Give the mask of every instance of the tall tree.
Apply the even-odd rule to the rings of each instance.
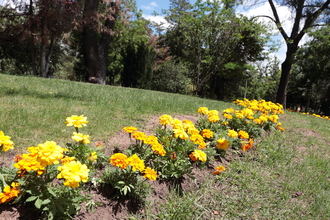
[[[107,71],[108,61],[108,48],[111,38],[112,29],[114,28],[116,17],[118,14],[120,5],[119,1],[93,0],[84,0],[83,20],[82,43],[82,49],[84,60],[85,65],[87,73],[87,79],[88,81],[100,84],[105,84],[106,82]]]
[[[329,9],[330,0],[267,0],[270,6],[273,13],[273,17],[266,15],[256,16],[259,17],[266,17],[270,19],[275,23],[278,30],[284,39],[287,47],[286,56],[284,61],[281,65],[281,76],[277,92],[276,98],[276,102],[280,103],[286,106],[287,86],[288,88],[289,78],[292,66],[295,61],[295,55],[298,49],[299,43],[308,30],[317,24],[316,23],[325,11]],[[283,22],[280,18],[278,13],[278,9],[275,4],[275,3],[288,6],[291,9],[294,16],[294,22],[291,31],[290,36],[284,29],[282,23]]]

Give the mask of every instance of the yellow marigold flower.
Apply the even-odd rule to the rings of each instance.
[[[196,135],[200,133],[198,129],[194,127],[190,127],[192,128],[188,128],[187,133],[190,135]]]
[[[131,166],[133,171],[138,171],[143,172],[145,168],[144,160],[141,159],[137,156],[139,155],[134,154],[128,158],[128,165],[130,165]]]
[[[188,120],[183,120],[182,123],[182,125],[185,131],[196,129],[194,123],[192,121]]]
[[[71,137],[74,141],[84,144],[89,144],[90,142],[90,136],[85,134],[81,133],[74,132],[72,137]]]
[[[239,138],[244,139],[248,139],[249,138],[249,134],[246,132],[242,130],[241,129],[238,133]]]
[[[254,111],[253,110],[248,108],[243,108],[245,109],[241,110],[241,112],[245,117],[249,117],[254,115]]]
[[[251,139],[247,142],[248,143],[244,142],[241,144],[242,149],[244,152],[252,148],[253,147],[254,141],[255,140]]]
[[[223,116],[228,119],[232,119],[233,117],[231,114],[225,113],[224,112]]]
[[[173,129],[184,129],[183,126],[183,124],[181,120],[177,119],[173,119],[171,122],[171,127],[172,125]]]
[[[217,175],[221,173],[227,169],[223,166],[221,165],[216,167],[215,166],[215,171],[211,174],[216,175]]]
[[[259,115],[259,119],[264,123],[268,121],[268,117],[265,115],[261,115],[260,117]]]
[[[93,152],[89,155],[88,160],[92,162],[96,161],[98,157],[97,152]]]
[[[62,164],[68,163],[77,159],[74,157],[67,157],[67,156],[61,159],[61,161]]]
[[[158,144],[159,142],[158,143],[158,138],[155,136],[146,136],[145,141],[144,139],[145,144],[153,145],[154,144]]]
[[[211,115],[213,116],[209,116],[208,119],[210,122],[214,123],[219,121],[220,119],[221,118],[217,115]]]
[[[198,160],[204,162],[208,161],[207,160],[207,156],[205,152],[201,150],[200,150],[197,149],[193,151],[189,156],[192,161],[196,161]]]
[[[37,154],[33,154],[29,153],[31,154],[23,154],[19,156],[16,156],[17,160],[16,160],[17,162],[13,166],[19,170],[19,173],[31,172],[32,171],[37,172],[38,175],[42,175],[43,174],[45,170],[45,166],[41,165],[41,163],[37,158]]]
[[[57,176],[58,179],[64,179],[64,185],[70,187],[75,188],[79,186],[80,182],[87,182],[88,178],[89,170],[86,165],[82,164],[78,161],[71,161],[71,162],[64,164],[63,165],[58,167],[58,171],[60,171],[60,172]]]
[[[137,128],[132,126],[127,126],[129,127],[124,127],[123,130],[124,131],[127,133],[134,133],[132,132],[139,130]]]
[[[225,113],[230,114],[235,112],[235,109],[231,108],[228,108],[224,110],[223,113]]]
[[[84,126],[87,126],[88,120],[87,122],[87,117],[86,117],[83,115],[77,116],[79,115],[73,115],[71,116],[66,118],[66,122],[65,122],[67,126],[73,126],[77,128],[80,128]]]
[[[228,121],[226,121],[222,122],[222,124],[226,126],[230,123]]]
[[[258,118],[257,118],[252,121],[256,124],[262,124],[262,121]]]
[[[200,143],[199,144],[198,149],[205,149],[207,145],[204,141]]]
[[[144,177],[150,180],[155,181],[157,178],[157,172],[153,169],[149,167],[145,167],[147,168],[144,170]]]
[[[165,156],[166,154],[166,152],[163,146],[159,143],[156,143],[151,146],[151,147],[154,153],[155,153],[161,156]]]
[[[11,138],[10,136],[6,136],[3,131],[0,131],[0,151],[1,151],[5,152],[14,148],[14,144],[12,140],[11,142]]]
[[[145,133],[143,132],[138,131],[135,131],[132,133],[132,137],[137,140],[144,141],[147,137]]]
[[[229,137],[236,138],[238,137],[238,133],[234,130],[229,129],[227,134]]]
[[[209,114],[208,113],[208,108],[206,107],[199,107],[197,111],[199,113],[203,115]]]
[[[112,164],[114,166],[118,167],[122,169],[125,169],[128,165],[128,157],[124,154],[120,153],[116,153],[112,155],[109,160],[110,164]]]
[[[227,150],[229,147],[229,141],[223,138],[221,138],[217,140],[216,148],[223,150]]]
[[[10,185],[12,186],[8,186],[8,185],[3,188],[3,192],[0,193],[0,204],[2,204],[10,201],[19,196],[20,191],[18,187],[19,187],[19,183],[14,182]]]
[[[173,129],[174,135],[175,138],[179,138],[185,140],[187,140],[189,137],[187,133],[182,129]]]
[[[214,137],[214,132],[209,129],[203,129],[201,132],[202,137],[210,139]]]
[[[190,139],[194,144],[201,145],[199,144],[204,143],[204,139],[201,135],[197,134],[195,134],[191,136]]]
[[[244,117],[243,113],[240,112],[236,112],[235,115],[237,118],[241,119],[245,118]]]
[[[58,164],[60,159],[62,159],[64,156],[64,152],[68,150],[64,148],[63,148],[56,144],[56,142],[52,141],[46,141],[45,143],[41,144],[40,144],[36,147],[29,147],[28,150],[31,154],[35,154],[37,159],[40,163],[43,167],[54,164]]]
[[[170,115],[165,114],[159,117],[159,123],[162,125],[169,125],[171,124],[173,119]]]
[[[270,115],[268,118],[271,122],[276,123],[277,123],[279,118],[278,115]]]

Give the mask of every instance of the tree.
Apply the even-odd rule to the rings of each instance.
[[[70,32],[75,25],[75,21],[79,15],[79,5],[76,1],[60,0],[31,0],[27,1],[13,1],[14,6],[7,5],[1,9],[0,14],[3,23],[0,28],[0,44],[4,51],[6,57],[17,61],[17,66],[30,66],[34,73],[47,78],[50,74],[50,66],[54,64],[57,58],[54,55],[54,51],[59,44],[64,34]]]
[[[165,35],[167,44],[170,48],[170,53],[178,59],[183,61],[188,65],[189,71],[196,94],[200,96],[221,99],[229,99],[237,95],[239,85],[244,77],[244,72],[248,67],[248,62],[254,61],[262,58],[262,53],[265,40],[261,35],[264,30],[261,25],[250,21],[246,18],[236,16],[232,8],[223,4],[219,1],[204,1],[200,0],[193,5],[187,5],[187,1],[179,1],[184,5],[173,4],[179,8],[171,8],[166,19],[172,24]]]
[[[329,25],[309,34],[313,38],[297,51],[297,60],[296,65],[293,66],[292,76],[293,80],[289,83],[288,92],[288,100],[290,104],[290,107],[300,106],[303,110],[307,111],[320,113],[330,115],[330,62],[329,64],[330,56],[330,27]]]
[[[330,0],[267,0],[270,6],[273,13],[274,18],[267,15],[256,16],[259,17],[266,17],[270,19],[275,23],[277,28],[281,35],[284,39],[287,47],[286,56],[284,61],[281,65],[281,76],[277,92],[276,98],[276,102],[283,104],[284,108],[286,106],[286,102],[287,90],[291,68],[295,61],[295,55],[298,49],[299,43],[308,30],[314,26],[315,26],[317,21],[325,11],[329,9]],[[289,7],[294,15],[294,21],[290,35],[285,31],[282,25],[282,22],[278,14],[278,11],[275,5],[275,1],[276,2],[281,5],[285,5]],[[301,26],[302,22],[304,24]]]
[[[88,81],[100,84],[105,84],[106,82],[107,71],[108,61],[108,50],[111,38],[111,34],[114,27],[116,18],[119,12],[120,2],[116,0],[117,1],[89,0],[84,0],[83,19],[83,27],[81,40],[82,50],[84,62],[86,68],[87,76]]]

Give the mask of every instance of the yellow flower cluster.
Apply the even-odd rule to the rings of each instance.
[[[209,129],[203,129],[201,132],[201,134],[203,138],[207,138],[210,139],[214,137],[214,132]]]
[[[96,161],[98,157],[97,152],[91,152],[88,158],[89,161],[94,162]]]
[[[12,186],[8,186],[8,185],[4,187],[3,192],[0,193],[0,204],[2,204],[10,201],[17,197],[19,197],[18,196],[20,192],[19,188],[19,183],[14,182],[10,185]]]
[[[3,131],[0,131],[0,151],[1,151],[5,152],[14,148],[14,144],[12,140],[11,142],[11,137],[5,135]]]
[[[87,122],[87,117],[86,117],[83,115],[77,116],[79,115],[73,115],[69,117],[67,117],[65,122],[67,126],[74,126],[76,128],[80,128],[84,126],[87,126],[88,120]]]
[[[30,147],[27,149],[29,153],[17,156],[17,163],[14,164],[14,167],[18,169],[20,173],[34,171],[38,173],[38,175],[41,175],[44,171],[47,166],[54,164],[58,164],[60,160],[64,157],[64,153],[67,149],[63,148],[56,144],[56,142],[52,141],[46,141],[46,142],[35,147]]]
[[[284,112],[283,107],[281,104],[275,103],[269,101],[261,100],[252,100],[245,99],[241,100],[235,100],[234,103],[243,107],[248,108],[254,111],[258,111],[265,114],[276,114],[276,115],[285,113]]]
[[[305,115],[309,115],[319,118],[330,120],[330,116],[326,116],[313,113],[310,113],[306,112],[308,113],[301,113]]]
[[[202,115],[206,115],[207,116],[209,121],[214,123],[220,121],[220,119],[219,112],[216,110],[210,110],[206,107],[199,107],[197,111],[198,113]]]
[[[123,128],[123,130],[128,133],[132,134],[132,137],[137,140],[144,142],[146,144],[150,145],[154,153],[159,155],[161,156],[165,156],[166,152],[163,146],[158,142],[158,138],[156,136],[150,135],[152,136],[147,135],[143,132],[137,130],[137,128],[133,127],[127,127]]]
[[[192,161],[199,161],[197,160],[204,162],[208,161],[207,160],[207,156],[205,152],[201,150],[195,149],[197,150],[194,150],[191,154],[190,152],[189,156]]]
[[[57,176],[58,179],[64,179],[64,185],[70,187],[75,188],[79,186],[80,182],[87,182],[88,178],[89,170],[86,165],[82,164],[78,161],[72,161],[67,163],[66,163],[61,166],[58,167],[58,171],[60,171],[60,172]]]
[[[75,141],[79,143],[85,144],[89,144],[90,142],[90,136],[85,134],[81,133],[74,132],[71,138]]]
[[[115,153],[110,157],[109,162],[111,164],[122,169],[126,169],[129,165],[131,167],[133,172],[138,171],[144,174],[144,177],[150,180],[156,180],[157,178],[157,172],[151,168],[149,167],[145,167],[144,160],[140,159],[138,155],[134,154],[133,155],[129,157],[126,155],[122,153]]]

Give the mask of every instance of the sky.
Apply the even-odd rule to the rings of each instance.
[[[143,16],[147,19],[157,23],[163,23],[166,28],[168,25],[165,20],[163,15],[161,15],[162,9],[168,9],[169,5],[169,0],[137,0],[137,7],[143,11]],[[264,15],[273,16],[271,9],[267,1],[264,2],[253,7],[241,7],[236,11],[248,17],[259,15]],[[281,60],[279,61],[284,61],[286,49],[286,46],[283,39],[279,34],[275,26],[269,19],[265,18],[259,18],[259,20],[265,23],[270,26],[272,26],[274,30],[272,39],[276,41],[280,46],[278,51],[274,54]],[[280,19],[284,28],[289,35],[292,27],[293,21],[292,16],[291,18],[291,13],[288,7],[276,5]],[[308,37],[304,37],[301,42],[300,45],[306,42],[307,38]],[[153,12],[157,12],[159,14],[154,16]]]

